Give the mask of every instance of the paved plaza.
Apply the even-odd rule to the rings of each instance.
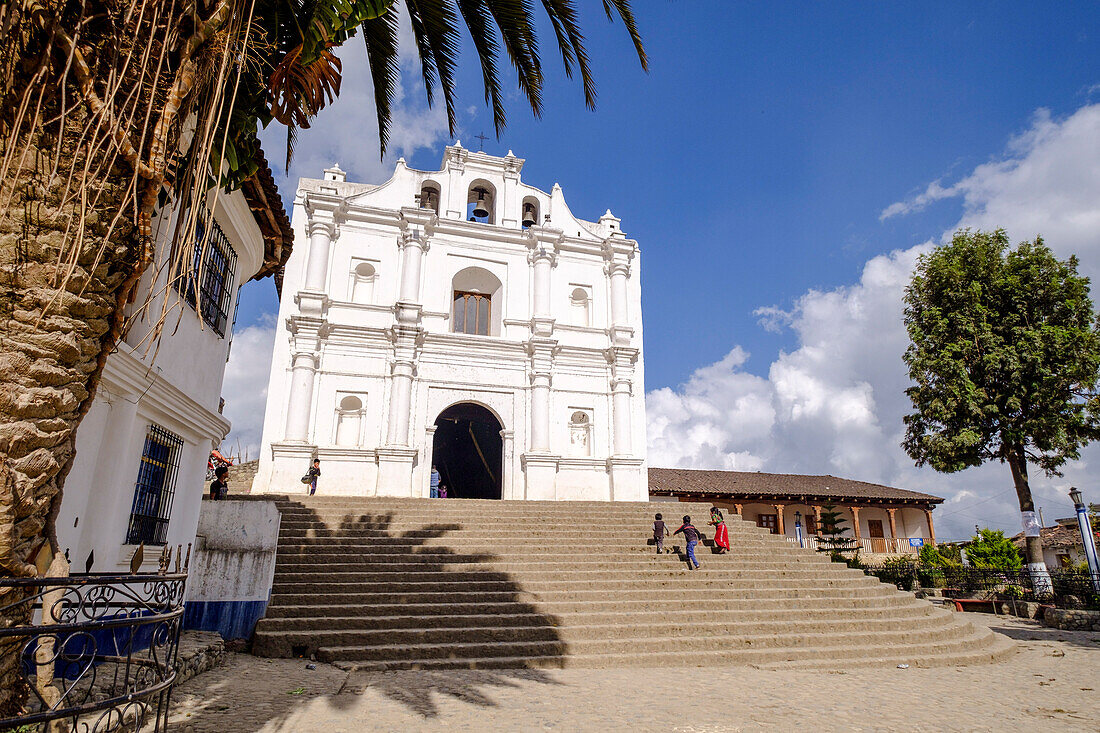
[[[925,731],[1100,730],[1100,633],[1058,631],[1027,620],[968,613],[967,618],[1018,640],[1019,651],[999,664],[925,669],[855,669],[843,673],[737,667],[585,670],[529,670],[357,673],[322,664],[310,671],[303,660],[267,659],[229,653],[225,664],[182,685],[174,695],[173,730],[181,733],[307,731],[338,733],[377,730],[527,731],[531,730],[670,731],[693,733],[800,729],[861,731],[890,730]]]

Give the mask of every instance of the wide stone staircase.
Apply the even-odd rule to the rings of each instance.
[[[651,542],[653,513],[661,511],[673,529],[683,514],[691,514],[710,539],[707,506],[669,503],[514,502],[449,499],[430,500],[341,497],[307,497],[278,501],[282,516],[274,585],[266,617],[259,622],[253,641],[253,653],[265,656],[308,656],[347,667],[378,669],[756,665],[840,669],[854,665],[951,665],[991,661],[1012,652],[1011,642],[943,610],[731,516],[727,518],[732,548],[727,555],[711,555],[710,540],[697,553],[704,568],[691,573],[679,554],[656,555]],[[667,540],[666,549],[684,547],[683,536]]]

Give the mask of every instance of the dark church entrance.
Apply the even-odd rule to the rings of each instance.
[[[447,408],[437,417],[433,448],[432,461],[440,473],[442,482],[447,487],[448,497],[494,499],[502,499],[502,425],[488,409],[472,403],[460,403]]]

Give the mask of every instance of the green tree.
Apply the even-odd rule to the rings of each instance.
[[[1000,530],[982,529],[972,539],[965,549],[968,560],[973,567],[984,569],[1009,570],[1019,570],[1022,564],[1020,553],[1009,538]]]
[[[1100,333],[1090,297],[1088,279],[1077,274],[1077,258],[1059,261],[1039,238],[1011,249],[1005,231],[986,232],[965,230],[956,233],[951,242],[922,257],[905,295],[905,322],[911,342],[904,356],[913,386],[905,390],[916,410],[905,417],[906,430],[903,447],[919,466],[927,464],[941,472],[955,472],[993,460],[1008,463],[1022,513],[1035,511],[1028,478],[1028,462],[1055,476],[1064,462],[1078,458],[1081,447],[1100,436],[1100,399],[1096,393],[1100,371]],[[1028,537],[1027,563],[1043,563],[1040,537]]]
[[[849,531],[846,521],[835,505],[827,504],[822,507],[818,524],[818,534],[817,551],[829,553],[832,560],[838,562],[846,562],[847,560],[843,553],[857,549],[854,545],[854,538],[845,537],[845,533]]]
[[[360,34],[374,84],[381,152],[386,144],[392,102],[400,88],[397,46],[399,14],[393,0],[183,0],[176,2],[125,0],[0,0],[0,574],[8,577],[64,572],[54,529],[64,478],[73,463],[77,429],[92,403],[106,360],[135,314],[142,314],[141,278],[157,256],[151,223],[164,206],[190,212],[190,221],[177,229],[166,271],[183,278],[194,253],[194,229],[210,187],[233,189],[254,174],[259,166],[257,129],[273,123],[287,126],[287,164],[296,133],[339,95],[342,69],[333,49]],[[543,55],[536,33],[536,4],[528,0],[407,0],[403,5],[421,65],[429,103],[443,102],[454,132],[458,54],[465,36],[471,41],[498,134],[505,124],[503,83],[497,65],[506,57],[526,103],[537,116],[542,111]],[[553,33],[553,45],[568,77],[579,73],[586,105],[595,104],[595,88],[575,0],[545,0],[539,3]],[[18,656],[0,639],[0,718],[18,709],[27,691],[18,688]],[[628,0],[600,0],[601,12],[625,25],[643,69],[648,65]],[[0,626],[27,622],[30,612],[9,593]]]
[[[943,546],[923,545],[918,555],[919,563],[924,566],[940,568],[957,567],[961,565],[959,559],[958,548]]]

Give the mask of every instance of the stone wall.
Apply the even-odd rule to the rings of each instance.
[[[1075,610],[1065,609],[1047,608],[1043,618],[1044,624],[1050,627],[1062,630],[1090,631],[1100,631],[1100,611]]]

